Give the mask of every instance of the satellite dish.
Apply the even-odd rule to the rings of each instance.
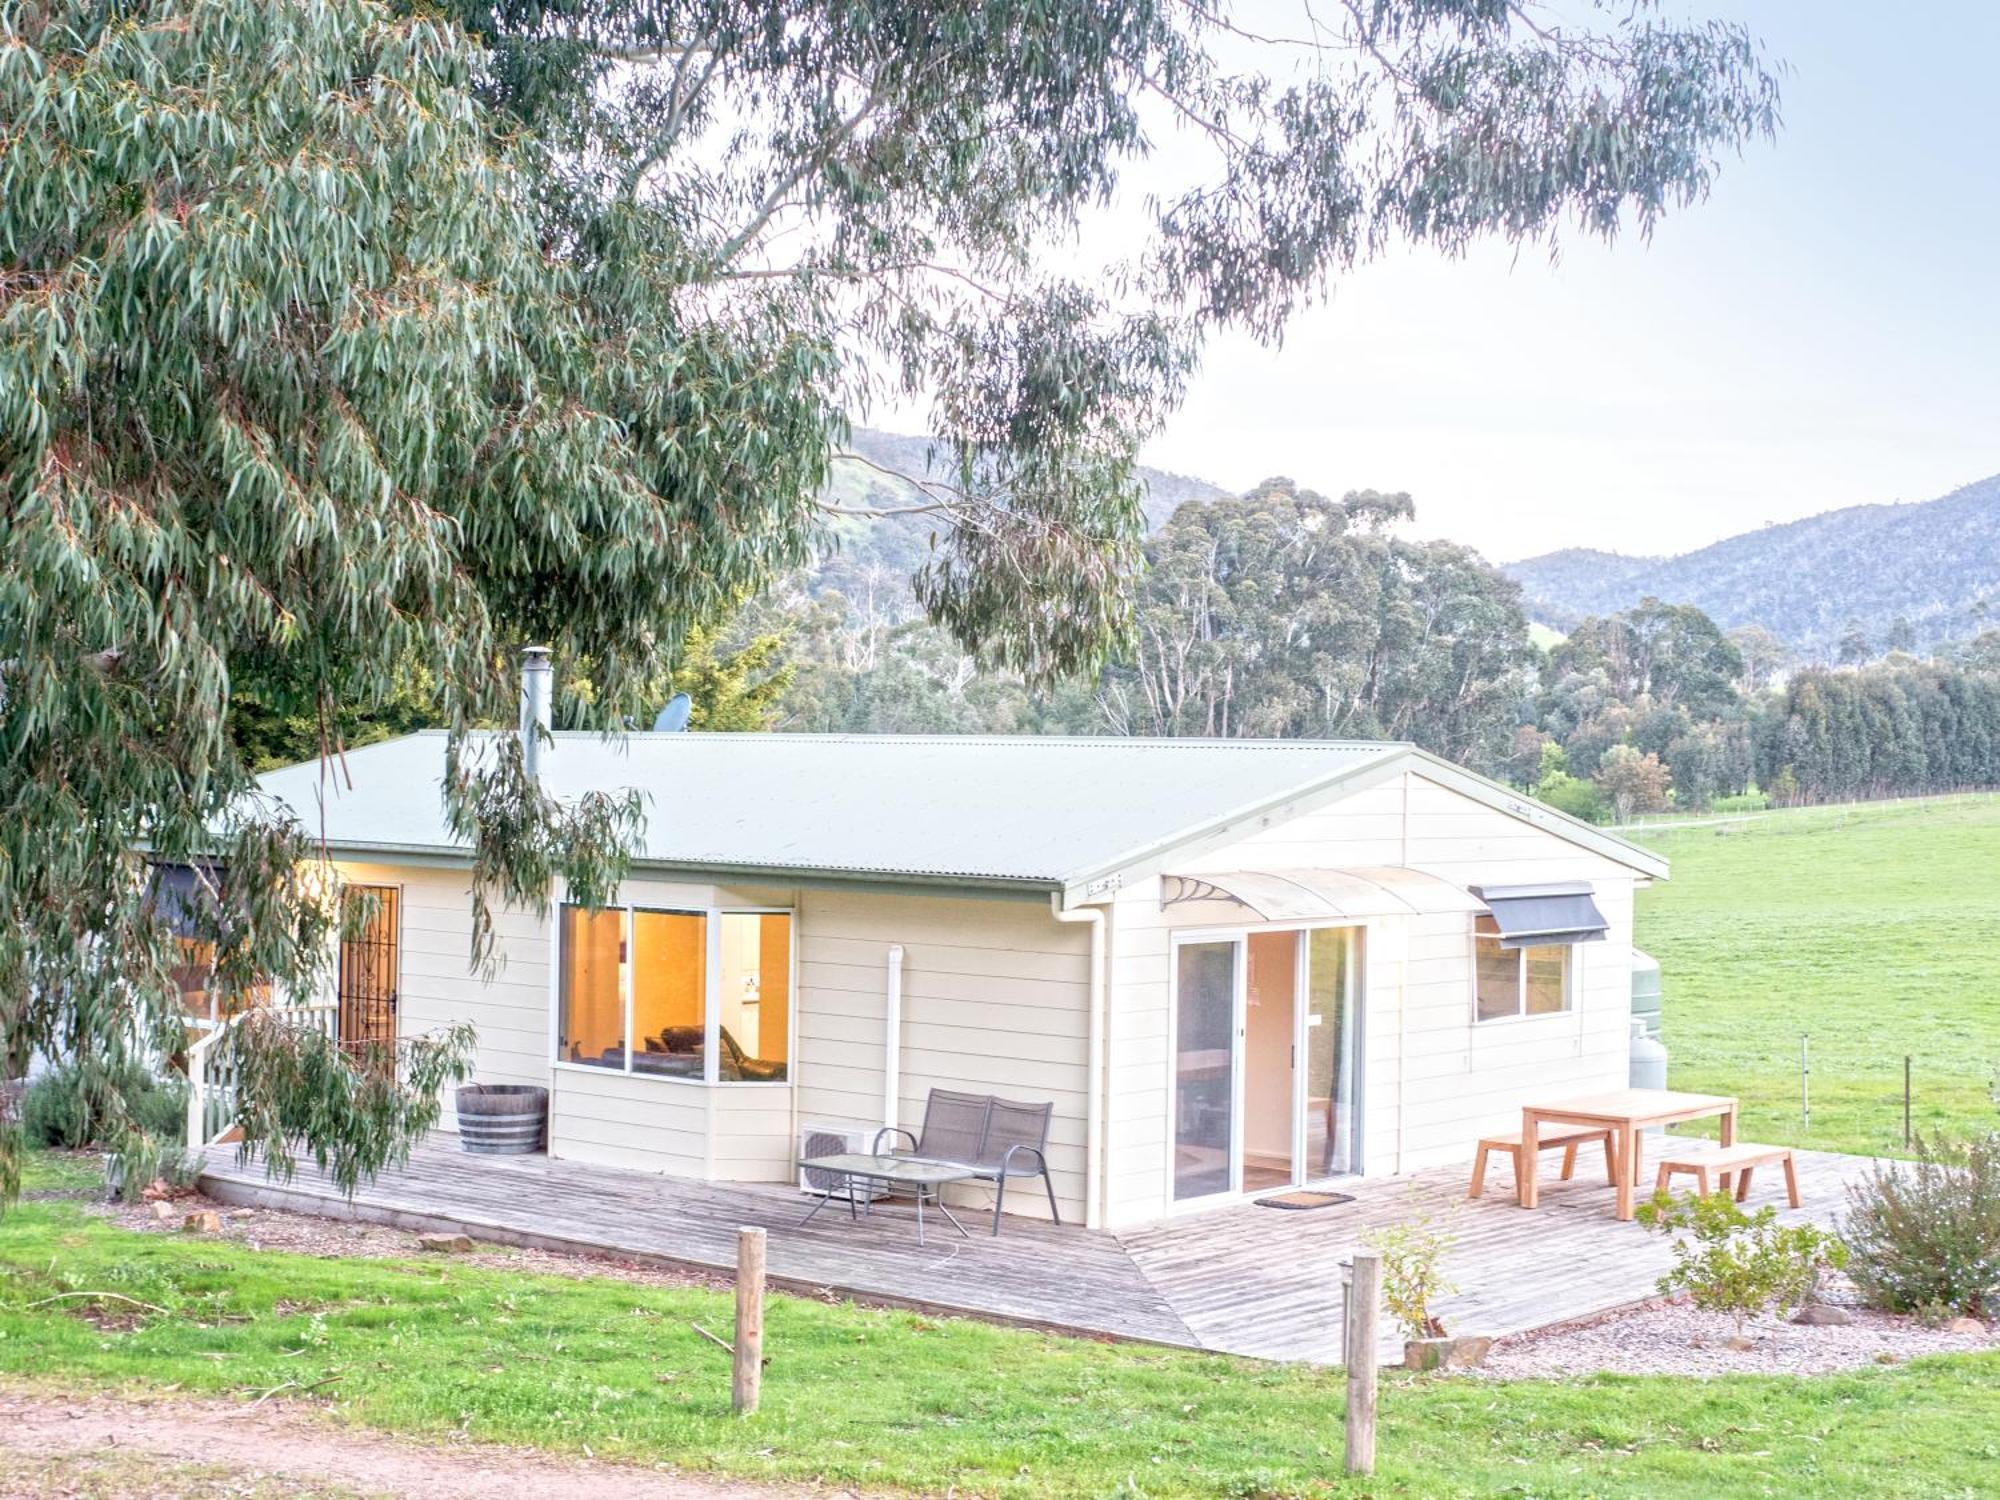
[[[653,733],[672,733],[685,731],[688,726],[692,709],[692,701],[689,694],[682,692],[670,699],[657,716],[653,725]]]

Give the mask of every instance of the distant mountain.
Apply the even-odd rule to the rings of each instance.
[[[1649,559],[1574,547],[1503,566],[1522,585],[1530,617],[1566,630],[1582,617],[1627,608],[1647,596],[1696,605],[1725,627],[1761,624],[1809,659],[1831,659],[1850,620],[1859,622],[1873,649],[1881,651],[1893,621],[1909,620],[1920,648],[1963,639],[2000,622],[2000,474],[1927,502],[1855,506],[1742,534],[1680,556]]]
[[[880,618],[898,622],[917,613],[907,578],[924,561],[940,522],[936,516],[919,514],[878,519],[842,518],[834,525],[830,545],[809,573],[808,586],[814,594],[836,590]],[[941,474],[949,458],[941,453],[933,463],[931,439],[858,427],[852,432],[849,447],[858,458],[836,458],[827,498],[844,506],[889,509],[923,503],[922,492],[905,478]],[[1148,532],[1159,528],[1184,501],[1227,498],[1231,492],[1204,480],[1140,466],[1147,492],[1143,504]]]

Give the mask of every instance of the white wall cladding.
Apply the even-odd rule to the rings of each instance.
[[[539,912],[497,907],[493,914],[497,951],[506,960],[490,979],[482,980],[471,971],[471,903],[469,875],[458,869],[342,862],[337,867],[346,882],[401,888],[401,972],[398,985],[398,1032],[405,1037],[434,1032],[462,1019],[473,1022],[478,1036],[474,1082],[548,1085],[550,956],[546,924]],[[446,1089],[444,1129],[456,1130],[450,1089]]]
[[[711,1096],[718,1091],[697,1083],[625,1074],[613,1070],[567,1065],[554,1069],[549,1135],[549,1155],[703,1180],[709,1179]]]
[[[1408,865],[1463,885],[1588,879],[1611,929],[1607,940],[1580,946],[1575,1009],[1567,1014],[1477,1025],[1473,1022],[1471,921],[1462,913],[1380,919],[1365,924],[1364,1170],[1380,1174],[1469,1159],[1477,1135],[1514,1125],[1527,1098],[1622,1085],[1626,1078],[1633,870],[1413,772],[1282,816],[1239,840],[1169,863],[1174,873]],[[1172,988],[1170,941],[1175,928],[1216,923],[1213,903],[1188,916],[1160,908],[1160,879],[1148,876],[1120,887],[1114,903],[1110,1053],[1111,1100],[1107,1124],[1109,1225],[1143,1222],[1167,1212],[1171,1115],[1167,1056]]]
[[[1026,1102],[1053,1102],[1049,1165],[1064,1218],[1083,1219],[1089,942],[1087,928],[1055,923],[1044,900],[956,899],[915,894],[808,890],[799,899],[798,1111],[801,1119],[870,1127],[883,1124],[887,953],[896,944],[904,948],[899,1123],[914,1131],[920,1125],[926,1096],[932,1087],[991,1093]],[[1046,1200],[1037,1181],[1009,1187],[1009,1209],[1046,1216]]]
[[[549,1063],[553,957],[547,925],[538,914],[510,911],[495,916],[507,963],[488,981],[469,972],[470,896],[463,871],[347,864],[342,871],[351,881],[399,885],[405,892],[400,1019],[405,1035],[468,1019],[479,1033],[478,1081],[545,1084],[551,1088],[550,1150],[556,1155],[701,1179],[782,1182],[791,1178],[795,1117],[871,1128],[882,1124],[887,954],[893,944],[905,949],[899,1121],[914,1130],[931,1087],[955,1088],[1056,1105],[1051,1127],[1051,1170],[1064,1216],[1083,1217],[1088,971],[1088,929],[1057,924],[1042,899],[963,899],[879,891],[850,893],[631,879],[620,901],[658,907],[780,908],[795,912],[794,1086],[699,1084]],[[1012,1187],[1009,1207],[1047,1215],[1039,1182]]]
[[[488,981],[469,974],[470,908],[466,874],[456,870],[344,864],[347,879],[403,888],[401,1026],[406,1036],[465,1018],[479,1030],[478,1079],[552,1086],[551,1148],[555,1154],[691,1177],[776,1182],[789,1179],[796,1120],[872,1128],[882,1123],[888,949],[905,950],[898,1122],[914,1130],[933,1086],[1054,1103],[1049,1164],[1065,1218],[1084,1219],[1089,928],[1054,922],[1043,899],[947,897],[918,890],[722,887],[634,878],[622,898],[644,906],[785,908],[796,912],[792,1086],[714,1086],[550,1064],[551,936],[540,914],[505,910],[495,915],[505,965]],[[1577,1007],[1563,1015],[1474,1024],[1470,918],[1460,913],[1372,920],[1364,932],[1364,1164],[1372,1175],[1468,1159],[1478,1134],[1514,1123],[1526,1098],[1621,1084],[1626,1076],[1633,870],[1412,771],[1372,785],[1294,805],[1237,838],[1168,863],[1174,873],[1407,865],[1462,885],[1588,879],[1610,927],[1609,939],[1578,948]],[[1113,1227],[1157,1218],[1169,1210],[1171,938],[1177,927],[1217,922],[1216,907],[1161,911],[1159,876],[1133,876],[1110,899],[1105,1145],[1107,1223]],[[1009,1199],[1023,1213],[1046,1211],[1038,1183],[1020,1183]]]

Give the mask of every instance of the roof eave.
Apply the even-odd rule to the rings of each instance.
[[[1159,839],[1069,877],[1063,884],[1065,905],[1099,901],[1128,880],[1159,872],[1168,857],[1186,852],[1192,845],[1244,836],[1240,824],[1265,818],[1303,799],[1316,797],[1334,789],[1361,790],[1397,773],[1411,747],[1396,741],[1384,746],[1384,753],[1321,776],[1275,795]]]
[[[629,865],[630,875],[656,877],[691,877],[710,882],[732,881],[751,884],[868,886],[905,888],[924,887],[1042,896],[1063,889],[1062,879],[1051,876],[909,871],[823,866],[756,864],[722,861],[671,861],[634,858]],[[350,840],[326,843],[329,857],[357,862],[398,862],[456,868],[472,864],[470,852],[458,846],[406,844]]]
[[[1662,856],[1596,826],[1583,821],[1417,747],[1410,747],[1403,758],[1422,766],[1427,776],[1488,806],[1601,855],[1650,879],[1669,880],[1670,863]]]
[[[1100,901],[1126,881],[1161,871],[1167,858],[1202,843],[1242,836],[1239,824],[1266,816],[1295,802],[1336,791],[1357,792],[1413,768],[1479,802],[1635,871],[1647,879],[1668,880],[1669,864],[1663,857],[1408,743],[1397,743],[1381,756],[1329,774],[1280,794],[1156,841],[1068,878],[1063,884],[1065,905]]]

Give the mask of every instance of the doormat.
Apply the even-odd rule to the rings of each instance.
[[[1355,1201],[1353,1195],[1323,1191],[1299,1190],[1253,1200],[1257,1206],[1287,1210],[1302,1211],[1335,1206]]]

